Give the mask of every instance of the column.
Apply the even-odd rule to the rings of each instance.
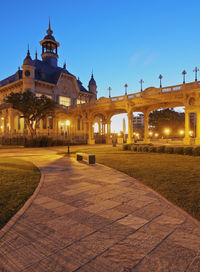
[[[111,144],[112,142],[110,135],[111,133],[111,121],[108,121],[107,124],[107,135],[106,142],[107,144]]]
[[[189,134],[190,124],[189,112],[185,109],[185,131],[184,144],[190,144],[191,142]]]
[[[199,110],[196,114],[196,134],[195,143],[196,145],[200,145],[200,112]]]
[[[133,134],[133,113],[132,111],[128,113],[128,137],[127,142],[128,144],[133,143],[134,143]]]
[[[144,112],[144,143],[148,143],[150,142],[149,135],[149,112]]]
[[[91,121],[89,121],[89,133],[88,144],[95,144],[94,135],[93,122]]]
[[[9,113],[10,125],[10,131],[11,137],[14,133],[14,114],[13,109],[9,109]]]

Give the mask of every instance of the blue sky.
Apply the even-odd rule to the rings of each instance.
[[[0,28],[1,32],[1,55],[0,80],[15,72],[18,66],[21,66],[29,43],[32,57],[36,47],[40,56],[41,48],[39,42],[44,37],[48,24],[48,19],[50,15],[55,38],[61,45],[59,49],[59,66],[66,60],[69,71],[80,78],[84,85],[88,85],[92,69],[98,86],[98,97],[108,96],[107,87],[112,86],[111,96],[124,95],[124,84],[128,83],[128,93],[140,91],[139,79],[144,79],[144,88],[151,86],[159,87],[158,74],[163,74],[163,86],[179,84],[183,81],[181,73],[184,68],[187,72],[186,81],[194,81],[193,68],[200,65],[200,22],[199,18],[200,2],[192,0],[139,0],[70,0],[49,1],[45,0],[25,1],[8,1],[1,2]]]

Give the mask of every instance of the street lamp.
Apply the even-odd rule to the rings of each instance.
[[[149,133],[150,138],[151,137],[153,136],[153,132],[151,130]]]
[[[195,69],[192,71],[195,72],[195,81],[197,81],[197,73],[199,70],[196,66]]]
[[[163,76],[160,74],[158,78],[160,79],[160,88],[162,88],[162,84],[161,79],[162,81]]]
[[[70,154],[70,150],[69,139],[69,130],[70,122],[68,119],[66,122],[67,129],[67,133],[68,143],[67,142],[68,148],[68,154]]]
[[[125,89],[125,95],[127,95],[127,92],[128,84],[126,84],[124,85]]]
[[[109,99],[111,96],[111,92],[112,88],[110,87],[108,88],[109,94]]]
[[[144,82],[142,78],[139,82],[141,85],[141,93],[143,91],[142,86],[142,85]]]
[[[184,130],[180,130],[179,133],[180,135],[184,135]]]
[[[166,128],[164,131],[164,132],[168,137],[170,133],[170,129]]]
[[[185,84],[185,75],[188,73],[184,70],[182,71],[183,79],[183,84]]]

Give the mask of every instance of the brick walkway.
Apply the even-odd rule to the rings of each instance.
[[[26,211],[0,240],[0,271],[26,272],[39,271],[43,272],[68,271],[108,272],[112,271],[117,272],[138,271],[142,272],[165,271],[177,272],[190,271],[200,271],[200,224],[180,210],[167,202],[157,194],[127,175],[101,165],[89,166],[75,161],[69,158],[63,158],[54,151],[45,149],[41,156],[41,150],[23,151],[16,153],[11,152],[9,156],[18,156],[32,161],[39,166],[44,177],[44,181],[39,192],[34,200]]]

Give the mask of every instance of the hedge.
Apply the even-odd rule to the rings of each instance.
[[[176,154],[187,155],[200,156],[200,146],[194,146],[196,147],[188,146],[163,146],[165,145],[159,146],[154,146],[151,144],[126,144],[124,145],[123,146],[123,150],[130,150],[136,152],[150,152],[159,153]]]

